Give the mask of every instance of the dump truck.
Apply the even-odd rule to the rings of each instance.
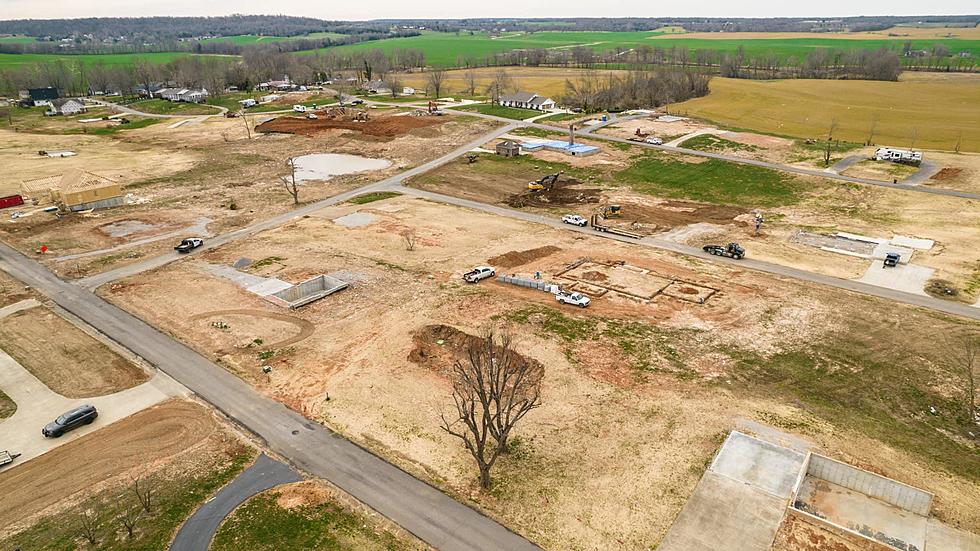
[[[718,256],[724,256],[739,260],[745,256],[745,249],[737,243],[731,242],[727,246],[715,245],[706,245],[702,248],[707,253]]]

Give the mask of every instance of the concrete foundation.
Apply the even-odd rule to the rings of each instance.
[[[275,304],[293,309],[306,305],[348,287],[350,283],[329,275],[320,275],[293,286],[263,297]]]

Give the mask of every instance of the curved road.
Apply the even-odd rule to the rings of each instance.
[[[203,104],[213,108],[218,109],[218,113],[190,115],[188,114],[181,115],[148,113],[139,111],[126,106],[109,102],[102,100],[88,99],[97,104],[117,110],[122,113],[138,116],[142,116],[150,118],[169,118],[174,119],[197,118],[206,118],[211,117],[222,116],[229,110],[221,106]]]
[[[180,528],[168,551],[207,551],[222,521],[244,501],[261,492],[277,486],[302,480],[301,476],[290,467],[261,453],[254,463],[194,512]]]

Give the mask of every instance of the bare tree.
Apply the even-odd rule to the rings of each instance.
[[[392,98],[397,98],[399,94],[403,92],[404,87],[404,83],[402,79],[395,75],[390,75],[386,77],[385,84],[389,87]]]
[[[477,463],[481,487],[488,490],[491,485],[490,472],[500,454],[506,450],[509,437],[516,424],[531,410],[540,405],[540,388],[544,370],[540,363],[523,358],[513,350],[511,336],[504,334],[498,337],[491,328],[483,337],[476,339],[468,346],[466,361],[455,361],[452,374],[453,394],[456,411],[451,420],[442,415],[442,428],[452,435],[461,439]]]
[[[444,69],[433,69],[428,73],[427,80],[427,89],[433,94],[435,98],[440,98],[443,86],[447,73]]]
[[[911,137],[910,150],[914,150],[917,139],[917,127],[912,127],[911,133]]]
[[[126,531],[129,539],[133,539],[136,526],[139,520],[145,512],[141,504],[128,502],[125,502],[121,509],[118,517],[120,522]]]
[[[961,146],[962,140],[962,130],[960,130],[958,134],[957,140],[955,144],[955,148],[954,149],[955,153],[960,153]],[[8,112],[8,125],[9,123],[9,110]]]
[[[499,104],[501,96],[509,90],[513,85],[513,81],[509,74],[504,70],[500,69],[493,75],[492,80],[488,88],[488,92],[491,96],[492,102],[494,104]]]
[[[246,130],[247,134],[247,139],[250,140],[252,139],[251,129],[251,125],[248,120],[246,111],[243,109],[239,111],[239,115],[242,120]]]
[[[77,529],[78,535],[84,538],[93,547],[98,545],[99,528],[101,516],[101,503],[94,502],[84,508],[78,516],[77,523]]]
[[[467,86],[466,90],[468,95],[471,96],[475,95],[476,91],[477,83],[477,73],[472,70],[468,70],[465,74],[464,78]]]
[[[299,188],[296,179],[296,166],[294,158],[288,158],[287,163],[290,168],[290,176],[280,176],[280,180],[287,192],[293,197],[294,205],[299,205]]]
[[[131,489],[143,511],[147,513],[151,512],[151,507],[155,488],[152,480],[142,477],[142,475],[138,475],[132,479],[132,484]]]
[[[407,251],[413,251],[416,245],[417,241],[417,236],[416,232],[412,229],[407,229],[401,233]]]
[[[978,423],[977,406],[977,387],[980,380],[980,335],[973,333],[966,333],[951,339],[947,342],[946,350],[951,364],[956,375],[961,378],[964,394],[964,406],[970,423]]]
[[[833,135],[836,129],[839,121],[835,118],[833,118],[829,126],[825,150],[824,153],[824,162],[825,166],[829,166],[830,162],[832,147],[833,139]]]
[[[879,118],[878,112],[873,112],[871,118],[869,133],[866,143],[869,146],[874,144],[874,140],[877,129]]]

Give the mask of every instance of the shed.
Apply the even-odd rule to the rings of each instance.
[[[513,140],[506,140],[496,145],[496,154],[507,158],[520,156],[521,152],[521,146]]]

